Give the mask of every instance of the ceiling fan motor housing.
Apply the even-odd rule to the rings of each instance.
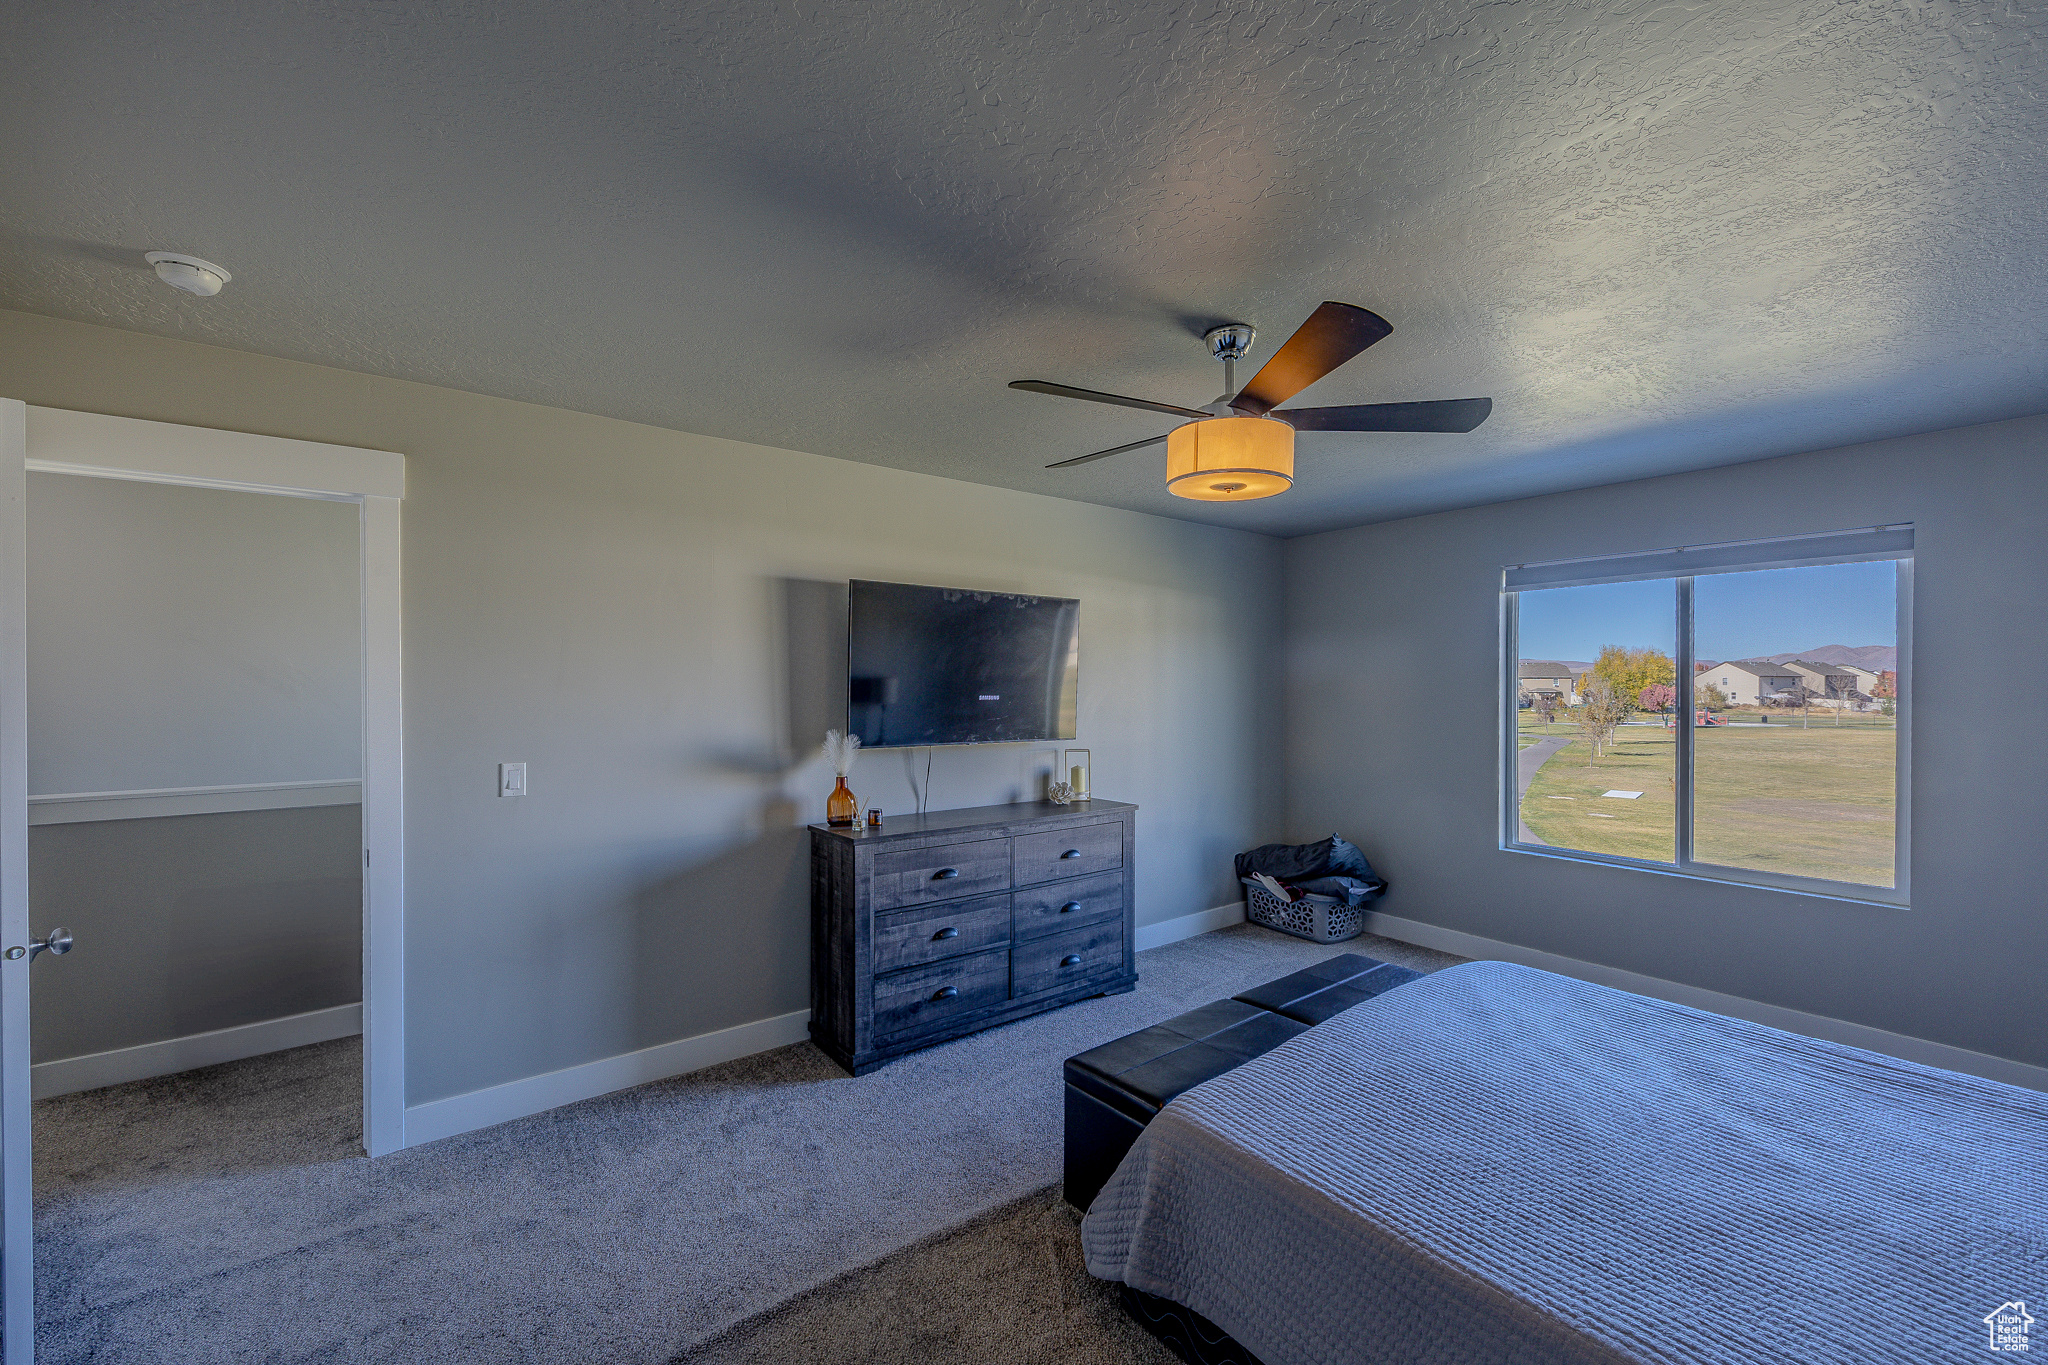
[[[1244,359],[1251,348],[1256,336],[1255,328],[1246,324],[1228,324],[1215,327],[1204,333],[1204,340],[1208,344],[1213,358],[1219,361],[1232,362]]]

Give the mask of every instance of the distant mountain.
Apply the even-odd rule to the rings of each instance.
[[[1828,645],[1808,650],[1765,656],[1773,663],[1784,663],[1796,659],[1803,659],[1811,662],[1852,665],[1879,672],[1895,670],[1897,666],[1897,646],[1876,645],[1857,647],[1842,645]]]

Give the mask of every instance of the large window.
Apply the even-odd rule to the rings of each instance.
[[[1897,526],[1787,540],[1681,549],[1593,560],[1512,566],[1503,574],[1505,681],[1503,845],[1855,898],[1899,902],[1906,898],[1905,792],[1912,528]]]

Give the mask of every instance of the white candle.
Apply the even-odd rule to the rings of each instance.
[[[1077,795],[1082,793],[1086,790],[1085,771],[1082,766],[1077,765],[1071,768],[1070,785]]]

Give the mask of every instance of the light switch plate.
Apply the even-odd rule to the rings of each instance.
[[[526,763],[522,762],[516,763],[500,763],[499,768],[499,796],[504,797],[524,797],[527,793]]]

